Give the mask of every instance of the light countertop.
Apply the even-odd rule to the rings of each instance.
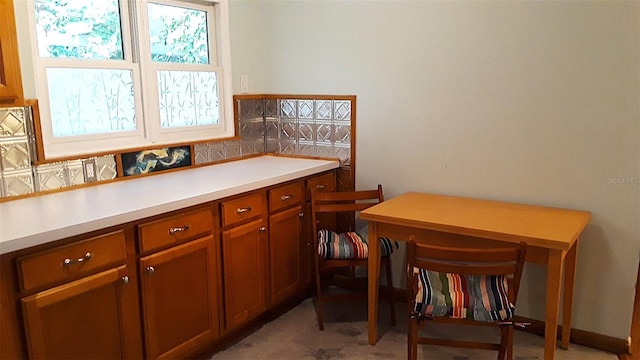
[[[0,203],[0,254],[6,253],[113,226],[235,195],[337,168],[340,164],[336,161],[284,157],[269,155],[150,176],[37,196]]]

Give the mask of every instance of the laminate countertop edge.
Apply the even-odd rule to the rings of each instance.
[[[339,161],[285,157],[265,155],[241,160],[127,180],[37,196],[0,203],[0,255],[85,233],[193,206],[312,175],[339,167]]]

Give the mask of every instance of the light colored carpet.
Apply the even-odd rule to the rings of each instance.
[[[295,308],[272,322],[266,324],[257,331],[229,348],[213,356],[212,360],[272,359],[276,360],[297,360],[310,359],[317,360],[340,359],[406,359],[406,304],[397,304],[398,325],[390,327],[388,308],[384,302],[380,306],[379,325],[379,340],[376,346],[368,345],[367,336],[366,305],[331,304],[325,307],[325,331],[318,331],[315,310],[312,299],[306,299]],[[491,351],[460,349],[419,345],[418,359],[456,360],[487,359],[495,359],[498,353]],[[515,331],[514,352],[517,360],[530,360],[543,359],[544,342],[542,337],[521,331]],[[571,343],[570,350],[556,349],[556,360],[618,360],[617,356]],[[472,334],[465,328],[450,328],[443,330],[430,327],[424,329],[433,334],[464,336],[477,339],[495,335],[488,329],[473,327],[469,330],[474,331],[480,330],[480,335]]]

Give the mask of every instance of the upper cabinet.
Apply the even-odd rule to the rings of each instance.
[[[24,102],[23,95],[23,91],[19,60],[15,17],[13,0],[0,0],[0,106],[22,106]]]

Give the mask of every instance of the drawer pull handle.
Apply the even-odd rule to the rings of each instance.
[[[326,188],[326,185],[324,184],[318,184],[317,186],[316,184],[316,189],[320,190]]]
[[[284,201],[294,198],[294,195],[292,194],[285,194],[287,195],[282,195],[280,199],[282,201]]]
[[[83,263],[91,259],[92,257],[92,253],[88,252],[81,258],[75,259],[70,259],[68,258],[64,259],[63,264],[63,266],[67,266],[80,263]]]
[[[155,268],[153,266],[150,266],[146,267],[146,270],[148,274],[153,274],[155,272]]]
[[[190,228],[190,224],[189,226],[188,224],[181,227],[174,227],[169,229],[169,233],[170,235],[174,235],[176,233],[185,231],[189,229]]]
[[[261,232],[265,232],[266,231],[266,227],[260,227],[259,230]]]
[[[236,213],[239,214],[245,213],[251,211],[252,209],[251,207],[247,207],[245,208],[240,208],[236,209]]]
[[[129,282],[129,277],[127,276],[123,276],[121,279],[123,284],[128,284]]]
[[[303,218],[305,214],[304,213],[304,212],[301,212],[297,215],[302,218],[302,216]]]

